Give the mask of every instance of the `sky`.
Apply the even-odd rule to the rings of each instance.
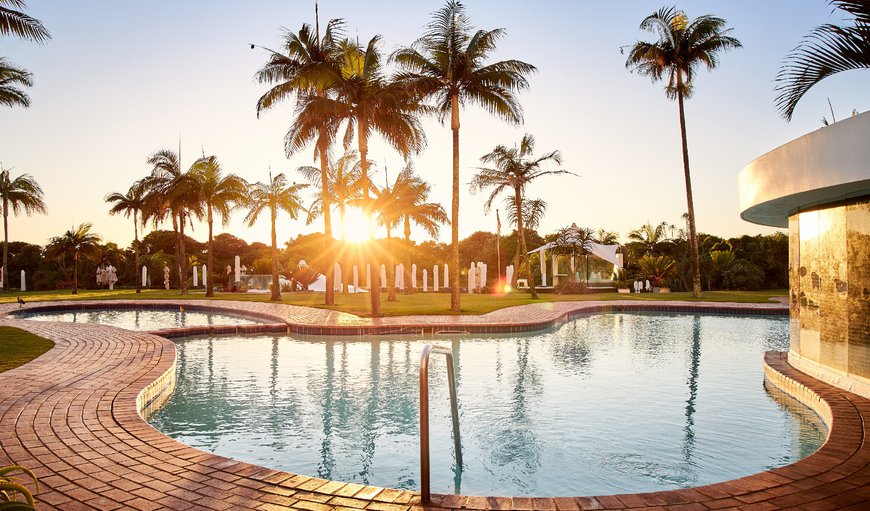
[[[250,42],[278,49],[283,28],[295,29],[314,20],[314,1],[167,1],[137,2],[30,0],[27,11],[45,24],[53,38],[42,45],[0,38],[0,54],[34,73],[31,108],[0,109],[0,166],[33,175],[44,190],[49,214],[10,219],[10,239],[40,244],[81,222],[90,222],[104,239],[126,247],[133,238],[132,220],[109,216],[103,199],[109,192],[122,192],[150,171],[145,159],[156,150],[182,148],[182,166],[187,167],[201,154],[216,155],[225,169],[251,181],[266,180],[270,169],[300,181],[295,168],[312,164],[313,148],[286,158],[282,139],[292,119],[292,100],[256,117],[255,104],[267,87],[254,81],[254,73],[267,59],[266,51],[250,49]],[[624,241],[628,232],[649,221],[679,223],[686,204],[676,103],[666,98],[662,84],[628,72],[619,47],[655,37],[638,29],[640,21],[663,5],[657,1],[610,2],[466,0],[467,10],[476,27],[507,29],[493,59],[521,59],[538,67],[529,91],[520,94],[525,123],[511,126],[472,106],[462,111],[460,138],[460,237],[479,230],[495,231],[495,212],[483,213],[484,194],[470,195],[467,185],[480,163],[479,158],[498,144],[514,145],[528,132],[537,138],[536,154],[558,149],[563,153],[563,168],[578,175],[546,177],[530,186],[527,197],[545,199],[550,206],[539,231],[552,232],[571,223],[618,232]],[[749,161],[820,126],[822,115],[830,119],[829,98],[837,120],[869,107],[868,71],[852,71],[823,80],[801,101],[791,122],[784,121],[774,109],[774,77],[785,55],[816,25],[843,20],[824,0],[731,0],[724,2],[693,0],[676,5],[692,18],[709,13],[725,18],[744,48],[724,54],[717,70],[697,74],[695,94],[685,105],[698,230],[726,237],[775,231],[740,220],[736,176]],[[415,41],[441,0],[360,2],[321,0],[320,19],[345,18],[349,35],[364,40],[381,33],[386,52]],[[433,185],[431,200],[450,208],[452,156],[449,126],[428,118],[424,123],[429,146],[412,160],[419,174]],[[269,241],[268,216],[251,228],[242,223],[243,212],[236,212],[227,227],[215,227],[250,241]],[[370,143],[370,157],[378,163],[380,184],[386,168],[392,179],[403,164],[402,157],[376,139]],[[302,233],[322,230],[322,222],[310,225],[281,216],[278,223],[279,244]],[[203,241],[208,230],[198,223],[192,235]],[[443,226],[439,240],[449,242],[450,226]],[[426,237],[416,230],[412,237],[421,242]]]

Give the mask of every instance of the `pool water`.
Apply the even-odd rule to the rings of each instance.
[[[431,491],[442,493],[554,496],[650,491],[689,487],[731,479],[794,462],[814,452],[826,439],[826,427],[814,413],[788,396],[764,385],[762,358],[765,351],[787,349],[788,327],[786,318],[622,313],[582,316],[548,331],[524,335],[333,338],[293,338],[285,335],[200,337],[177,341],[177,389],[164,407],[148,419],[153,426],[179,441],[207,451],[273,468],[322,478],[415,490],[419,489],[418,378],[420,352],[427,342],[451,347],[455,358],[464,466],[455,467],[444,356],[433,356],[430,369]]]
[[[149,331],[176,328],[225,325],[240,325],[259,324],[263,321],[222,313],[207,311],[177,309],[101,309],[78,311],[64,311],[26,312],[17,314],[19,318],[31,320],[103,324],[138,331]]]

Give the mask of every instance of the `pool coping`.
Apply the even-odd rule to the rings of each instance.
[[[269,469],[208,453],[180,443],[155,430],[142,419],[139,411],[165,397],[174,384],[175,345],[164,336],[97,325],[38,322],[16,319],[7,314],[13,306],[0,307],[0,324],[22,328],[55,341],[55,347],[36,360],[0,375],[0,464],[18,463],[35,469],[41,480],[40,509],[262,509],[370,509],[374,511],[403,511],[420,505],[418,493],[318,479]],[[433,509],[497,509],[571,511],[582,509],[645,509],[698,510],[727,508],[768,509],[865,509],[870,507],[870,412],[870,400],[827,385],[789,366],[784,352],[765,355],[766,380],[813,407],[829,424],[829,440],[815,453],[791,465],[729,481],[681,490],[587,497],[534,498],[433,495]],[[673,312],[751,313],[786,314],[788,309],[780,304],[742,304],[620,301],[616,302],[557,302],[560,306],[522,306],[511,312],[493,315],[432,317],[421,324],[419,317],[369,319],[303,307],[249,302],[208,302],[208,309],[242,309],[282,319],[281,327],[341,327],[341,332],[379,333],[405,325],[425,331],[437,327],[469,327],[481,332],[494,327],[510,333],[514,327],[542,329],[575,315],[628,309]],[[159,301],[165,305],[189,307],[193,300]],[[122,302],[132,308],[158,301]]]

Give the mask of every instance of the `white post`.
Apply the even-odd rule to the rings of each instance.
[[[386,269],[384,264],[381,264],[380,273],[380,280],[378,289],[386,288],[387,284]]]
[[[359,291],[359,283],[358,285],[359,279],[358,266],[354,264],[353,269],[353,279],[354,293],[360,292]]]
[[[542,287],[547,287],[547,282],[545,256],[545,250],[542,249],[540,252],[540,265],[541,271]],[[556,272],[554,267],[553,276],[553,280],[555,283],[556,276],[555,278]]]
[[[450,287],[449,280],[449,267],[447,263],[444,264],[443,281],[443,286],[444,288],[448,288]]]
[[[424,268],[422,273],[423,285],[423,291],[424,293],[428,292],[428,273],[427,269]]]
[[[207,265],[203,264],[202,267],[202,283],[203,287],[207,287]]]
[[[147,287],[147,267],[143,264],[141,271],[141,277],[142,287]]]
[[[371,264],[367,262],[366,267],[366,288],[370,290],[371,291],[372,290],[371,283]]]
[[[241,274],[240,261],[240,256],[236,255],[234,259],[235,265],[235,272],[234,276],[235,278],[234,282],[239,283],[240,281]]]
[[[552,267],[553,271],[553,275],[552,279],[554,288],[559,282],[559,277],[557,276],[558,272],[558,265],[557,258],[555,254],[552,254],[551,257]]]
[[[478,275],[477,277],[476,288],[479,293],[486,284],[486,264],[482,262],[477,262]]]
[[[194,265],[193,268],[193,286],[194,288],[198,287],[198,267]]]
[[[25,270],[21,270],[20,274],[21,280],[21,284],[20,289],[21,291],[25,291],[27,290],[26,285],[26,279]]]
[[[418,288],[417,275],[417,266],[416,264],[412,264],[411,270],[412,278],[412,289],[416,290]]]
[[[509,287],[512,281],[514,269],[513,265],[509,265],[506,269],[506,282]]]
[[[476,285],[476,281],[475,277],[476,271],[476,267],[473,261],[470,265],[467,276],[467,293],[474,293]]]
[[[334,291],[342,292],[342,272],[341,267],[339,263],[334,263]]]
[[[438,292],[439,290],[439,267],[436,263],[433,268],[433,284],[434,292]]]
[[[395,287],[400,290],[403,290],[402,281],[402,268],[400,264],[395,266],[394,271],[394,279]]]

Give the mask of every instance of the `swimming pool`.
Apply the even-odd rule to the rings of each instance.
[[[456,361],[464,463],[461,472],[454,466],[444,359],[433,357],[430,373],[432,490],[441,493],[548,496],[651,491],[680,488],[727,480],[794,462],[814,452],[825,440],[826,428],[815,414],[784,394],[763,385],[762,353],[788,348],[788,324],[786,318],[638,313],[581,316],[550,330],[533,334],[448,337],[293,338],[285,335],[200,337],[177,341],[177,389],[164,407],[149,418],[149,423],[170,436],[195,447],[272,468],[330,479],[419,490],[418,397],[417,377],[421,347],[432,342],[451,347]]]
[[[78,310],[51,310],[27,312],[15,312],[15,316],[22,319],[41,321],[51,321],[102,324],[138,331],[150,331],[177,328],[226,325],[245,325],[260,324],[265,321],[222,312],[203,310],[188,310],[181,307],[174,307],[170,309],[159,308],[137,309],[103,309],[99,308]]]

